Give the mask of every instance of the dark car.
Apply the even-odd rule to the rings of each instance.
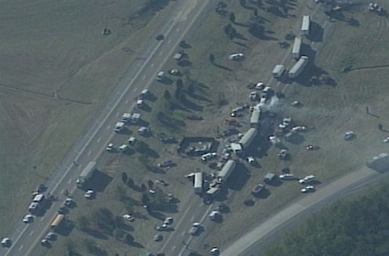
[[[172,160],[168,160],[164,161],[158,164],[158,167],[163,167],[161,168],[173,166],[174,164]]]
[[[159,41],[164,40],[165,37],[163,36],[165,35],[159,34],[154,38],[157,38],[155,39]]]

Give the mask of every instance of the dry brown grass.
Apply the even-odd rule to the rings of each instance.
[[[23,216],[29,199],[29,193],[38,184],[44,182],[69,149],[82,134],[85,125],[104,104],[105,100],[134,60],[142,50],[140,42],[145,38],[150,38],[155,33],[154,29],[159,19],[164,20],[163,13],[147,25],[151,18],[133,19],[129,24],[129,19],[144,1],[133,1],[106,2],[94,3],[87,1],[68,2],[62,1],[54,3],[50,1],[40,1],[32,3],[25,1],[9,1],[0,11],[3,25],[0,29],[3,39],[0,44],[2,50],[0,54],[0,69],[1,139],[0,159],[2,163],[1,182],[0,190],[3,196],[0,202],[1,223],[2,228],[0,233],[3,237],[10,232],[10,228]],[[101,30],[105,27],[111,29],[112,35],[102,37]],[[13,218],[15,212],[20,213],[17,218]]]

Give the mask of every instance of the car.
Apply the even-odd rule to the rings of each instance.
[[[25,217],[23,218],[23,222],[26,223],[31,223],[33,221],[34,217],[33,215],[29,214],[25,215]]]
[[[306,131],[306,126],[296,126],[292,128],[292,132],[293,131],[295,132]]]
[[[41,241],[41,245],[43,246],[47,246],[51,243],[46,239],[42,239]]]
[[[254,195],[258,195],[263,189],[264,191],[265,185],[261,184],[257,184],[252,190],[252,192]]]
[[[154,236],[154,241],[158,242],[161,241],[162,241],[163,237],[161,234],[158,234]]]
[[[165,73],[163,71],[159,71],[157,74],[156,80],[159,81],[163,81],[165,77]]]
[[[133,221],[134,219],[134,217],[130,214],[124,214],[122,217],[127,220],[129,221]]]
[[[300,185],[301,184],[305,184],[311,182],[315,179],[315,176],[313,175],[309,175],[299,180]]]
[[[356,136],[356,135],[353,131],[349,131],[347,132],[346,132],[344,136],[344,140],[348,140],[346,141],[354,139]]]
[[[166,37],[162,34],[159,34],[154,38],[159,41],[166,39],[164,38]]]
[[[159,252],[155,255],[158,256],[165,256],[165,253],[161,252]]]
[[[221,214],[218,210],[214,210],[209,214],[209,218],[212,220],[215,220],[221,216]]]
[[[301,189],[302,194],[303,193],[312,192],[315,190],[314,186],[308,186]]]
[[[255,162],[255,158],[251,156],[248,156],[247,158],[247,162],[251,164],[254,164]]]
[[[58,211],[57,209],[58,214],[65,214],[69,211],[68,210],[65,206],[60,206],[62,207],[59,207]]]
[[[179,70],[175,69],[171,69],[170,71],[169,69],[169,74],[177,76],[180,76],[181,74]]]
[[[145,127],[143,126],[138,129],[138,133],[141,135],[146,135],[150,132],[150,128],[149,127]]]
[[[238,60],[243,58],[244,56],[244,54],[242,53],[233,53],[235,54],[231,54],[228,58],[231,60]]]
[[[279,153],[278,152],[278,157],[281,159],[286,159],[288,155],[288,150],[286,149],[281,149]]]
[[[155,180],[155,184],[156,183],[160,184],[164,186],[168,186],[169,185],[166,181],[159,179],[160,180]]]
[[[291,106],[296,107],[298,107],[302,105],[301,102],[297,101],[293,101],[291,104]]]
[[[114,150],[114,144],[113,143],[109,143],[106,147],[106,151],[111,152]]]
[[[288,173],[284,173],[286,174],[279,175],[279,178],[282,180],[294,180],[297,178],[292,174]]]
[[[257,100],[259,95],[258,94],[257,92],[250,92],[249,97],[250,100],[252,101],[256,101]]]
[[[213,247],[210,251],[211,254],[214,255],[219,255],[220,254],[220,250],[216,247]]]
[[[257,84],[256,82],[255,88],[258,90],[262,90],[266,87],[265,86],[263,82],[258,82]]]
[[[88,189],[84,195],[86,197],[84,198],[91,199],[94,197],[95,193],[93,190],[89,189],[89,191]]]
[[[72,198],[67,198],[65,201],[65,206],[71,207],[72,205],[73,207],[74,202]]]
[[[310,150],[310,151],[319,149],[319,147],[314,145],[307,145],[306,148],[306,150]]]
[[[196,235],[201,225],[199,224],[201,223],[196,222],[194,224],[193,222],[191,229],[190,228],[189,232],[191,235]]]
[[[164,220],[164,224],[169,225],[173,224],[173,218],[172,217],[168,217]]]
[[[171,160],[168,160],[164,161],[158,164],[158,167],[163,167],[161,168],[169,167],[174,165],[174,162]]]
[[[44,192],[45,191],[47,187],[43,184],[39,184],[36,189],[36,191],[38,194]]]
[[[119,146],[118,150],[121,152],[124,152],[128,150],[129,149],[129,145],[125,144],[121,144],[123,145]]]
[[[167,224],[161,224],[163,225],[158,225],[154,228],[158,231],[166,231],[168,229],[168,225]]]
[[[51,241],[52,241],[56,240],[57,236],[56,233],[52,232],[48,232],[50,233],[46,234],[45,239]]]
[[[201,156],[201,159],[202,161],[206,161],[217,156],[217,153],[215,152],[211,152],[213,153],[207,153]]]
[[[149,252],[148,252],[144,255],[147,256],[154,256],[154,254]]]
[[[2,247],[10,247],[12,244],[12,242],[10,238],[6,237],[7,238],[3,238],[1,242]]]

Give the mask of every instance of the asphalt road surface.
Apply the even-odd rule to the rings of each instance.
[[[150,38],[150,45],[148,49],[140,59],[133,65],[125,79],[118,85],[116,90],[112,94],[100,116],[96,117],[95,122],[91,126],[87,133],[74,147],[64,159],[55,171],[53,176],[47,182],[48,191],[53,195],[58,196],[58,200],[48,209],[42,217],[36,217],[33,223],[29,224],[25,224],[21,221],[15,228],[13,233],[9,237],[12,241],[12,245],[9,249],[0,248],[0,255],[7,256],[13,256],[42,255],[44,249],[40,244],[41,239],[50,231],[50,223],[56,215],[58,209],[63,203],[66,198],[63,194],[66,189],[71,194],[76,193],[80,193],[75,186],[75,181],[82,170],[89,162],[97,159],[114,134],[113,129],[116,122],[120,120],[122,114],[132,109],[134,104],[134,96],[138,95],[144,88],[149,88],[159,70],[161,70],[164,64],[168,59],[173,57],[174,52],[177,48],[178,44],[192,27],[210,1],[198,1],[194,0],[188,1],[181,0],[176,3],[176,8],[168,19],[155,34],[161,33],[165,36],[165,40],[157,42],[154,38]]]
[[[258,255],[266,244],[282,233],[304,220],[312,214],[346,196],[365,188],[367,184],[379,181],[388,176],[388,173],[379,173],[366,167],[351,173],[321,188],[287,207],[255,228],[227,247],[222,250],[221,256],[251,256]]]

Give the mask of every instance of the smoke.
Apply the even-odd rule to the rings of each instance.
[[[280,110],[281,110],[281,105],[278,97],[273,96],[265,103],[260,103],[257,105],[262,111],[266,111],[277,112]]]

